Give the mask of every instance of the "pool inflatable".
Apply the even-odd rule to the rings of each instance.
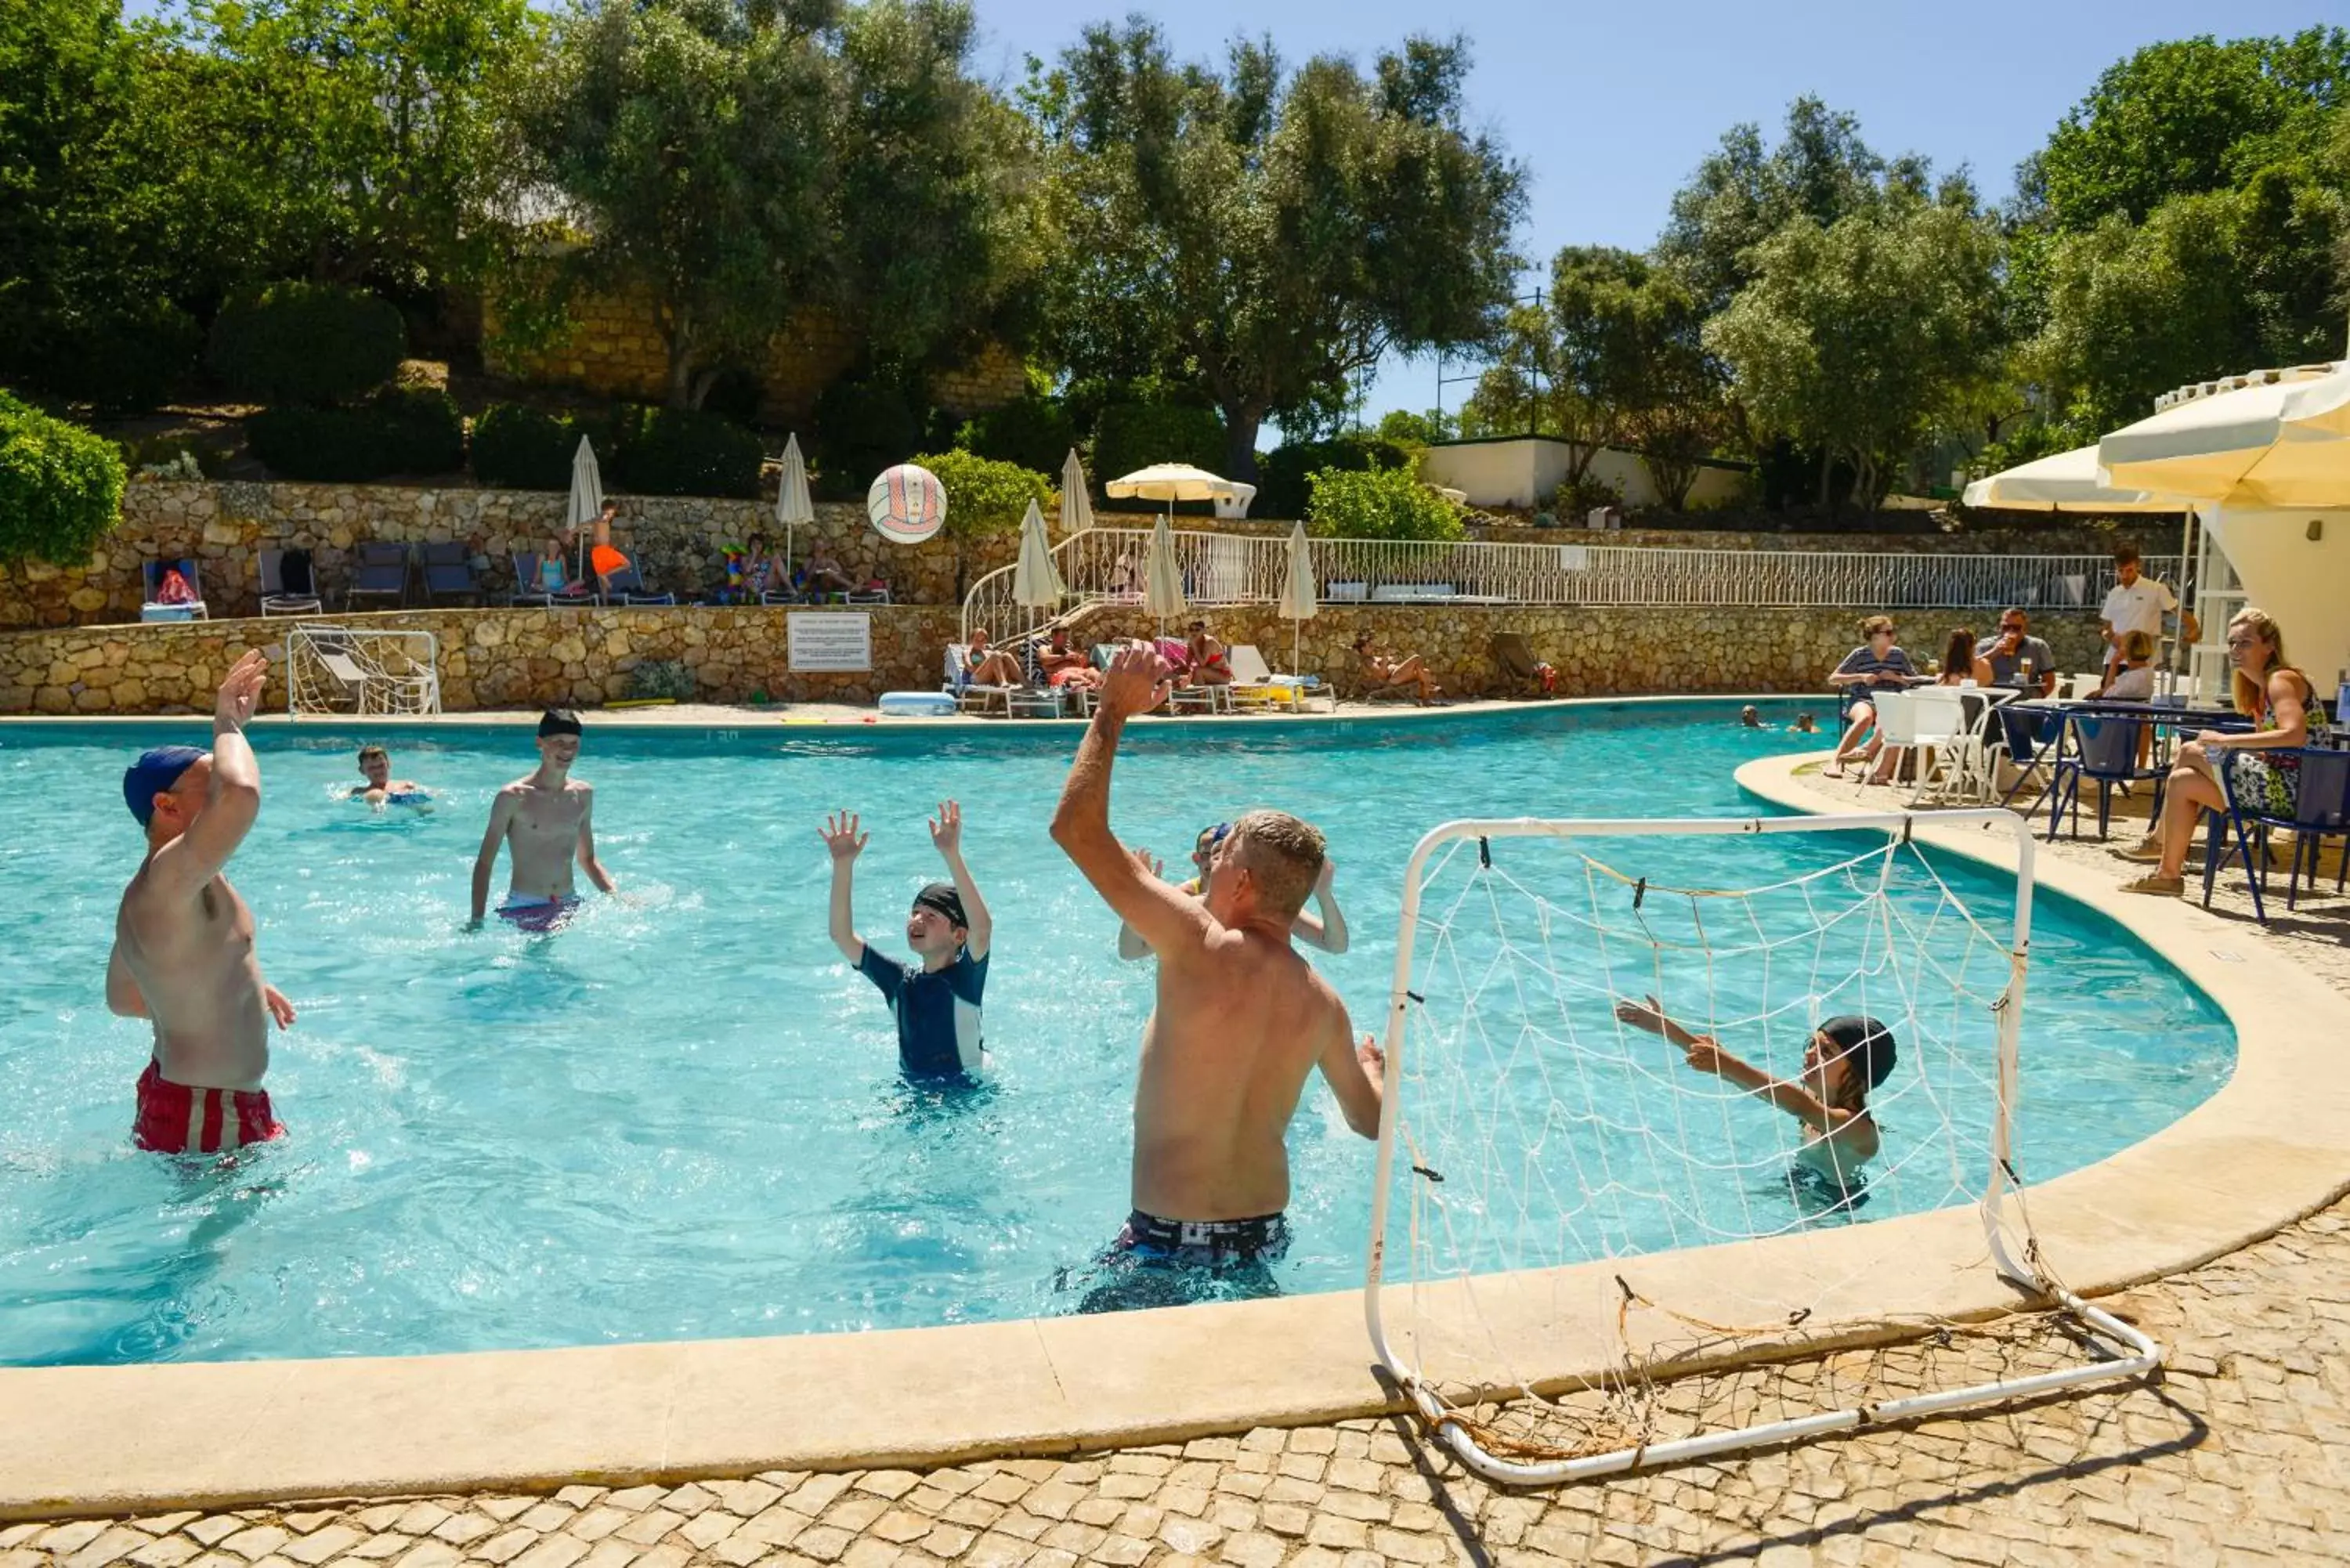
[[[879,700],[878,706],[882,713],[896,716],[951,716],[957,711],[954,698],[947,693],[936,691],[897,691],[884,693]]]

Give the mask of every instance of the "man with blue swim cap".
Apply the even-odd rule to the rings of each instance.
[[[291,1026],[296,1011],[259,971],[254,916],[223,873],[256,817],[261,795],[257,763],[243,732],[262,693],[268,668],[265,655],[254,649],[238,660],[218,690],[211,753],[185,745],[151,748],[125,771],[125,804],[146,832],[147,854],[121,898],[105,986],[109,1012],[151,1022],[153,1056],[138,1082],[134,1142],[142,1148],[173,1154],[222,1153],[283,1136],[262,1083],[266,1071],[268,1025]]]

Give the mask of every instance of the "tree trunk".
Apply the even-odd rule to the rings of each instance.
[[[1227,441],[1223,477],[1241,483],[1256,484],[1259,475],[1254,442],[1263,419],[1263,410],[1226,403],[1222,410],[1226,425]]]
[[[694,407],[699,403],[694,392],[696,360],[695,335],[690,316],[681,311],[657,310],[656,322],[665,346],[667,360],[667,379],[664,401],[667,407],[682,410]]]
[[[1822,514],[1832,517],[1832,478],[1835,457],[1833,446],[1824,446],[1821,460],[1817,505]]]

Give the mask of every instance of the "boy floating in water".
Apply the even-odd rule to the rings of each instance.
[[[1749,729],[1759,729],[1763,727],[1758,706],[1749,704],[1742,708],[1740,721],[1742,727]]]
[[[832,857],[829,932],[841,954],[883,993],[896,1022],[902,1071],[909,1079],[965,1083],[978,1078],[987,1063],[982,1037],[982,1002],[992,937],[992,919],[962,855],[960,805],[951,800],[941,804],[929,831],[952,877],[951,884],[931,882],[915,895],[905,933],[920,962],[909,965],[879,954],[855,930],[852,913],[852,864],[868,841],[854,813],[829,816],[820,835]]]
[[[1291,932],[1299,941],[1334,955],[1346,953],[1350,942],[1348,929],[1334,894],[1335,863],[1325,855],[1311,894],[1321,911],[1320,919],[1301,910],[1292,922]],[[1181,890],[1195,897],[1202,897],[1215,849],[1233,830],[1229,821],[1201,831],[1191,857],[1197,875],[1181,885]],[[1151,947],[1130,924],[1121,921],[1118,940],[1119,958],[1131,961],[1150,956]],[[1140,849],[1133,851],[1137,864],[1153,877],[1161,875],[1161,864]]]
[[[571,873],[574,857],[596,888],[608,896],[616,886],[596,856],[592,830],[592,787],[568,775],[581,746],[582,728],[577,714],[567,710],[547,709],[536,728],[541,763],[534,774],[504,786],[496,796],[473,870],[470,920],[477,927],[484,918],[492,877],[502,844],[511,847],[510,889],[496,913],[525,931],[543,932],[556,929],[579,904]]]
[[[1804,1138],[1795,1157],[1795,1166],[1846,1192],[1858,1186],[1859,1168],[1879,1151],[1879,1135],[1866,1104],[1869,1092],[1882,1085],[1896,1063],[1896,1040],[1882,1023],[1863,1015],[1830,1017],[1816,1027],[1805,1053],[1800,1083],[1778,1080],[1727,1052],[1711,1036],[1694,1033],[1664,1014],[1652,995],[1643,1004],[1619,1000],[1614,1009],[1618,1021],[1657,1034],[1685,1053],[1688,1066],[1720,1077],[1794,1116],[1804,1127]]]
[[[430,810],[432,794],[412,780],[396,780],[391,777],[391,763],[387,750],[380,744],[363,745],[357,756],[358,768],[365,782],[348,790],[346,798],[365,800],[374,810],[380,811],[392,805],[413,806]]]
[[[212,751],[168,745],[145,752],[123,776],[125,803],[146,832],[146,856],[120,900],[106,983],[107,1006],[118,1016],[148,1018],[153,1029],[153,1055],[138,1083],[134,1141],[140,1148],[173,1154],[221,1153],[284,1135],[262,1084],[268,1064],[268,1025],[291,1026],[296,1010],[260,973],[253,914],[225,877],[224,867],[258,815],[260,784],[255,756],[243,734],[267,678],[267,660],[257,649],[240,659],[218,690]]]

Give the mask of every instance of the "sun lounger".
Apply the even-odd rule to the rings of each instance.
[[[1327,697],[1318,676],[1272,672],[1256,645],[1236,644],[1228,647],[1227,657],[1235,679],[1229,690],[1237,704],[1245,709],[1298,708],[1308,700]]]
[[[143,564],[144,593],[141,619],[145,621],[185,620],[209,618],[208,607],[203,600],[198,565],[193,557],[168,561],[151,560]],[[161,597],[168,572],[176,571],[186,585],[192,597],[167,603]]]
[[[280,548],[265,548],[259,551],[257,556],[260,592],[259,607],[263,617],[315,614],[323,612],[323,600],[315,591],[315,578],[310,585],[311,591],[295,594],[288,591],[284,570],[286,551]]]
[[[428,543],[422,546],[421,566],[424,591],[428,603],[466,598],[486,605],[486,593],[472,564],[469,549],[463,542]]]
[[[675,606],[678,601],[674,593],[653,593],[647,586],[637,565],[632,560],[618,570],[606,575],[602,598],[605,604]]]
[[[542,576],[542,557],[538,553],[516,551],[511,554],[516,586],[509,602],[515,606],[538,605],[551,607],[557,605],[584,607],[594,603],[593,594],[584,589],[576,593],[558,593],[546,587]]]
[[[999,699],[1004,701],[1009,714],[1011,694],[1024,688],[993,684],[978,684],[972,681],[967,646],[958,641],[946,644],[944,691],[954,697],[959,711],[983,713],[990,702]]]
[[[357,564],[346,593],[346,608],[356,608],[361,599],[389,601],[393,608],[406,605],[411,553],[408,545],[394,542],[370,541],[359,545]]]
[[[1522,633],[1505,632],[1495,634],[1491,640],[1490,650],[1497,665],[1509,681],[1527,690],[1526,695],[1550,695],[1554,690],[1555,677],[1544,674],[1546,666],[1535,657]]]

